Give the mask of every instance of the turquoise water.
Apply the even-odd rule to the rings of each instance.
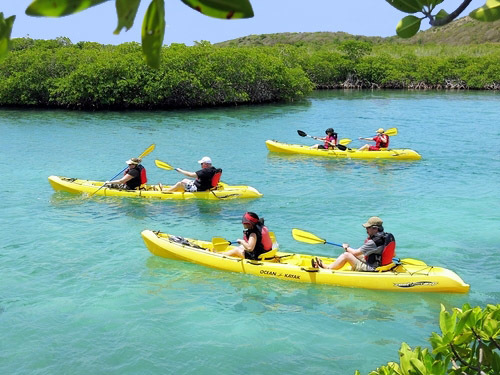
[[[363,374],[396,358],[401,342],[427,347],[431,331],[439,331],[438,316],[441,303],[450,308],[468,302],[476,306],[499,302],[500,184],[500,95],[488,92],[319,92],[304,101],[290,104],[161,112],[114,112],[98,113],[0,109],[1,151],[4,167],[4,188],[0,191],[3,237],[0,246],[0,374],[248,374],[279,373],[352,374],[358,368]],[[361,245],[366,231],[359,225],[372,215],[380,215],[398,242],[398,255],[453,269],[472,287],[468,295],[382,292],[287,282],[219,271],[150,255],[139,234],[144,229],[157,229],[179,235],[207,239],[217,235],[233,240],[241,236],[240,216],[247,210],[258,212],[277,236],[282,249],[321,255],[339,255],[339,249],[326,245],[308,245],[293,241],[290,232],[296,226],[332,241]],[[54,192],[46,179],[50,174],[101,180],[109,179],[125,166],[124,161],[140,153],[153,142],[157,149],[144,160],[150,182],[174,183],[182,175],[154,167],[155,157],[183,169],[196,170],[198,159],[207,154],[224,170],[222,180],[228,183],[252,185],[264,193],[264,198],[247,201],[181,202],[134,200],[104,197],[86,197]],[[341,138],[368,137],[379,127],[397,127],[400,133],[390,141],[393,147],[411,147],[423,155],[422,161],[413,162],[327,160],[267,153],[265,139],[314,144],[314,140],[297,136],[297,128],[321,137],[327,127],[334,127]]]

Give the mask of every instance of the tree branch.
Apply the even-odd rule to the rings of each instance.
[[[447,17],[437,20],[435,18],[431,16],[429,22],[431,26],[442,26],[447,24],[454,20],[458,15],[460,15],[471,2],[473,0],[464,0],[462,4],[454,11],[447,16]]]

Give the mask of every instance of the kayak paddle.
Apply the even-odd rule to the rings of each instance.
[[[328,244],[340,247],[344,247],[341,244],[330,242],[315,235],[314,234],[300,229],[296,228],[292,229],[292,235],[295,240],[306,243],[313,244]]]
[[[389,136],[396,136],[398,133],[398,129],[396,128],[391,128],[384,131],[383,135],[384,134],[385,134]],[[371,139],[371,137],[369,138],[370,137],[363,138],[365,137],[361,137],[358,139]]]
[[[302,137],[309,137],[318,140],[322,140],[318,137],[311,136],[301,130],[297,130],[298,135]],[[335,146],[336,147],[343,151],[347,150],[348,148],[344,145],[339,142],[340,143]],[[333,146],[334,146],[331,142],[330,144]]]
[[[142,159],[149,154],[155,149],[155,144],[151,144],[144,152],[139,155],[138,159]],[[114,180],[114,179],[125,171],[128,167],[129,166],[127,166],[110,179],[108,180],[110,181]],[[94,192],[89,196],[91,196],[98,192],[99,190],[105,186],[105,184],[103,184]]]
[[[157,159],[155,161],[155,165],[159,168],[167,170],[173,170],[176,169],[167,163]]]
[[[220,237],[213,237],[212,240],[213,249],[215,252],[219,252],[224,250],[230,245],[238,243],[229,241],[224,238]]]

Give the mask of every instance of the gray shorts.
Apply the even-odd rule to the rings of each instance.
[[[194,181],[190,181],[186,183],[185,182],[184,187],[186,192],[195,192],[197,191],[197,187],[194,183]]]
[[[363,272],[369,272],[374,271],[374,268],[366,263],[358,259],[356,259],[356,263],[355,266],[354,271]]]

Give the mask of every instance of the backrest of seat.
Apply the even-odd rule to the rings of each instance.
[[[216,169],[216,171],[212,178],[211,183],[212,188],[216,188],[220,181],[222,173],[222,169]]]
[[[395,257],[396,242],[394,237],[391,233],[387,233],[386,239],[385,240],[384,249],[382,253],[381,264],[383,266],[391,263],[393,258]]]

